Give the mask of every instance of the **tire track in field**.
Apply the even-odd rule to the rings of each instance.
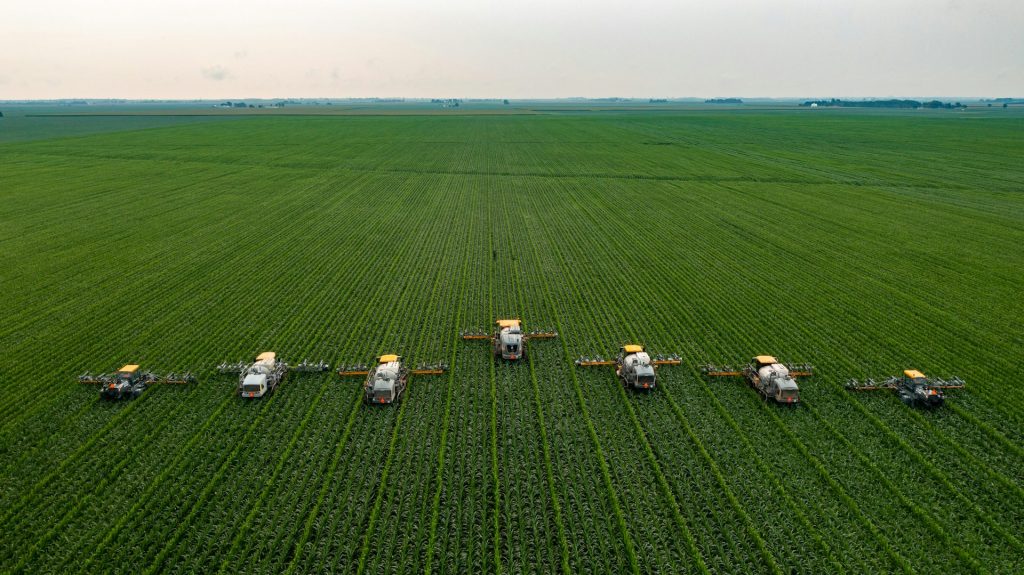
[[[666,394],[665,398],[670,405],[677,421],[680,425],[714,475],[720,489],[725,493],[726,497],[733,509],[741,518],[748,534],[753,540],[768,570],[779,575],[782,571],[765,540],[736,496],[725,480],[720,467],[710,455],[703,443],[694,432],[692,426],[671,397]],[[624,387],[616,385],[620,392],[619,396],[626,406],[638,437],[644,446],[652,465],[656,468],[658,476],[665,486],[667,494],[671,494],[654,452],[632,404],[627,396]],[[629,325],[627,318],[623,317],[620,311],[626,303],[620,300],[609,306],[623,325]],[[642,341],[632,329],[628,329],[634,341]],[[660,329],[654,328],[659,335],[664,336]],[[692,541],[692,535],[687,531],[688,539]],[[628,278],[621,278],[624,283],[629,282]],[[678,502],[676,508],[678,514]]]
[[[471,219],[465,240],[465,256],[462,267],[458,305],[454,322],[455,332],[452,338],[452,348],[449,366],[450,372],[447,385],[445,400],[445,406],[437,465],[435,473],[436,485],[431,506],[431,513],[427,554],[424,563],[424,575],[431,575],[437,537],[437,528],[439,523],[441,494],[444,481],[445,460],[447,448],[451,408],[460,340],[457,330],[461,327],[466,301],[468,272],[471,250],[473,229]]]
[[[493,358],[489,363],[490,395],[490,439],[491,477],[494,489],[493,514],[493,556],[494,570],[496,574],[500,575],[502,570],[501,559],[501,541],[500,530],[501,502],[501,489],[499,477],[497,445],[497,399],[495,362]],[[488,318],[494,318],[494,288],[495,278],[494,261],[492,256],[488,277]],[[488,246],[492,254],[494,253],[493,230],[494,225],[490,208],[487,212]]]
[[[312,529],[313,522],[317,517],[327,492],[327,486],[334,481],[329,479],[324,481],[324,487],[318,495],[317,502],[309,514],[305,527],[298,541],[292,546],[286,555],[290,558],[287,572],[292,573],[297,569]],[[352,325],[361,326],[368,325],[371,312],[377,312],[378,302],[383,302],[388,291],[380,289],[375,294],[371,302],[364,306],[358,318]],[[389,333],[405,315],[415,303],[412,298],[406,298],[401,310],[395,310],[383,328],[383,334]],[[341,454],[351,432],[353,419],[346,427],[343,441],[339,442],[333,459],[328,469],[326,477],[333,478],[337,472]],[[405,242],[413,242],[416,247],[415,251],[409,252],[411,261],[422,261],[422,256],[429,244],[425,242],[415,242],[415,238],[405,238]],[[396,437],[405,403],[410,398],[406,397],[401,400],[402,406],[399,406],[399,415],[392,431],[392,440]],[[364,332],[361,337],[352,340],[361,342],[364,349],[369,350],[374,339]],[[401,262],[396,260],[392,263],[392,268],[385,273],[391,276],[402,273],[400,266]],[[354,405],[349,417],[355,419],[360,412],[361,402],[357,401]],[[393,440],[389,445],[389,462],[394,444]],[[378,488],[385,483],[379,481]]]
[[[492,494],[493,484],[490,471],[490,406],[489,363],[494,361],[487,348],[479,349],[479,342],[462,342],[461,385],[462,402],[453,405],[451,417],[455,422],[450,431],[449,444],[453,453],[445,470],[446,480],[442,487],[436,553],[439,572],[460,570],[486,571],[492,558],[493,532],[491,525]],[[465,316],[469,321],[459,328],[489,326],[494,319],[491,315],[491,254],[470,257]],[[469,185],[474,200],[469,218],[474,224],[471,253],[483,252],[490,243],[487,237],[490,233],[485,197],[475,185]]]
[[[627,402],[631,420],[638,435],[648,462],[653,472],[663,497],[669,504],[672,510],[672,518],[676,527],[682,535],[691,558],[696,565],[698,571],[705,573],[710,572],[701,554],[697,548],[695,539],[681,512],[681,506],[669,486],[664,472],[653,451],[646,435],[640,427],[635,412]],[[589,320],[587,324],[590,328],[589,339],[603,340],[596,328]],[[565,273],[563,276],[575,291],[580,292],[581,288],[573,281],[571,273]],[[535,243],[533,243],[533,251],[535,259],[540,262],[540,257]],[[564,360],[569,363],[573,362],[571,357],[566,352]],[[570,272],[566,268],[562,267],[563,272]],[[559,261],[565,261],[560,256]],[[616,380],[616,386],[621,388]],[[568,368],[574,370],[575,366]]]
[[[372,538],[374,534],[381,508],[384,501],[388,478],[394,459],[398,437],[398,432],[401,427],[406,404],[410,402],[408,395],[401,401],[400,409],[389,447],[388,454],[375,497],[368,525],[363,536],[356,572],[360,574],[366,571]],[[427,307],[431,307],[438,299],[439,277],[443,268],[439,265],[432,265],[429,269],[433,270],[432,282],[433,286],[431,290]],[[427,327],[426,323],[421,323],[418,330],[411,330],[419,336],[413,339],[417,341],[414,355],[418,360],[421,356],[426,338]],[[454,235],[449,234],[448,239],[441,245],[450,248],[450,244],[454,239]],[[435,259],[448,251],[444,248],[434,252]],[[422,246],[432,245],[430,242],[421,242]],[[409,382],[411,385],[414,376],[410,374]],[[405,314],[395,314],[395,317],[405,317]],[[451,208],[452,200],[446,207]],[[412,297],[408,300],[412,304]]]
[[[595,325],[593,320],[588,315],[585,322],[591,334],[591,339],[597,338],[599,341],[605,339],[599,334],[601,333]],[[574,281],[572,274],[567,273],[565,281],[573,286],[576,293],[580,294],[585,293],[585,288]],[[567,235],[562,235],[560,244],[569,245],[575,240],[568,239],[576,237],[569,234]],[[588,302],[588,307],[594,309],[608,309],[607,304],[595,302],[591,304]],[[684,522],[676,526],[683,531],[684,537],[690,531]],[[694,556],[699,569],[703,564],[703,560],[699,554]],[[606,314],[605,324],[610,325],[616,325],[616,322],[612,321],[611,316]],[[660,465],[655,460],[655,465],[652,469],[656,476],[661,469]],[[678,521],[682,518],[681,513],[681,509],[676,501],[675,511],[679,513]],[[742,519],[743,513],[735,509],[735,501],[727,501],[734,506],[734,509]],[[695,542],[691,550],[691,555],[697,553]],[[750,533],[752,527],[748,524],[744,528]],[[592,251],[596,246],[588,244],[588,248]],[[772,564],[773,559],[766,559],[769,566]],[[671,497],[670,501],[675,500],[675,496],[670,493]],[[564,262],[565,256],[561,256],[559,260]],[[755,544],[760,537],[758,536],[754,538]],[[622,423],[628,427],[632,427],[631,423],[628,425],[624,422]],[[567,268],[563,265],[562,269],[567,271]],[[716,473],[716,477],[720,479],[720,475]],[[568,356],[566,360],[572,362]],[[646,436],[642,439],[646,442]],[[762,555],[764,558],[764,553],[762,548]],[[661,476],[665,477],[663,471]],[[713,465],[710,469],[714,470]],[[557,252],[559,248],[555,248]],[[611,312],[605,312],[607,314]]]
[[[436,424],[441,405],[450,412],[440,418],[451,420],[450,402],[437,396],[436,384],[430,383],[431,377],[420,384],[413,399],[418,406],[413,420],[405,425],[414,428],[402,438],[395,463],[406,477],[428,477],[426,481],[396,480],[394,487],[382,493],[382,508],[386,510],[375,530],[377,540],[394,541],[390,547],[374,547],[367,557],[366,570],[372,572],[390,569],[419,571],[424,567],[421,561],[396,562],[395,556],[425,557],[428,553],[430,517],[432,513],[433,454],[422,448],[424,444],[433,447],[440,438]],[[429,313],[420,322],[423,331],[418,332],[406,330],[403,336],[406,346],[417,346],[417,356],[435,361],[443,357],[450,338],[457,328],[453,318],[463,313],[464,298],[459,292],[465,280],[452,282],[449,278],[459,278],[458,270],[468,264],[470,242],[459,243],[459,234],[453,234],[444,219],[429,217],[431,224],[440,224],[441,228],[432,227],[430,244],[440,263],[427,265],[434,273],[431,301],[425,306],[417,306]],[[434,213],[454,213],[467,202],[466,188],[451,186],[457,180],[447,179],[445,187],[445,203],[430,211]],[[460,264],[459,249],[468,250]],[[469,226],[465,226],[467,235],[473,233]],[[442,242],[433,241],[438,236],[443,238]],[[448,429],[440,429],[442,435]],[[449,384],[456,380],[449,378]]]
[[[466,224],[467,238],[452,233],[446,239],[449,243],[444,250],[443,266],[439,267],[435,281],[442,285],[439,301],[440,305],[431,308],[425,321],[424,335],[420,336],[425,346],[421,357],[433,362],[449,357],[449,374],[444,382],[426,384],[424,403],[431,406],[418,425],[431,429],[426,440],[430,446],[438,445],[438,453],[425,452],[416,445],[421,439],[407,436],[403,454],[411,464],[407,474],[427,477],[431,479],[420,483],[410,492],[406,483],[398,483],[395,492],[390,494],[392,500],[397,500],[397,507],[385,516],[385,537],[393,537],[399,541],[396,552],[388,555],[380,548],[370,567],[371,572],[384,568],[376,566],[389,557],[409,557],[426,558],[430,544],[430,524],[433,513],[434,474],[443,472],[435,461],[444,462],[439,452],[447,430],[446,423],[451,421],[451,397],[454,374],[457,364],[458,328],[465,304],[465,275],[458,272],[464,271],[468,259],[470,243],[467,239],[471,227]],[[442,183],[446,193],[451,194],[452,204],[438,209],[438,213],[451,213],[465,204],[465,187],[455,185],[456,180],[448,179]],[[398,572],[408,569],[415,572],[423,572],[423,560],[412,565],[399,563]],[[440,402],[442,427],[436,428],[437,409],[434,402]],[[443,395],[435,391],[436,386],[443,386]],[[459,256],[459,250],[466,250],[465,258]],[[406,529],[410,524],[414,525],[414,529]]]
[[[625,549],[630,570],[634,573],[640,573],[639,563],[632,538],[627,528],[624,516],[618,496],[612,483],[610,470],[594,426],[593,421],[588,412],[579,382],[574,371],[570,371],[570,378],[578,403],[599,463],[604,487],[615,514]],[[559,314],[552,298],[546,282],[541,282],[544,288],[547,307],[551,311],[557,330],[560,334],[565,334]],[[570,356],[566,340],[562,336],[562,350],[567,362]],[[536,244],[531,241],[534,251],[534,258],[540,261],[536,249]]]
[[[547,517],[546,512],[543,518],[546,522],[553,520],[561,553],[560,562],[563,573],[571,573],[568,547],[560,504],[557,497],[551,460],[551,449],[541,407],[539,386],[534,361],[535,351],[526,352],[525,342],[523,353],[528,365],[528,372],[533,392],[535,410],[537,417],[537,427],[541,440],[542,456],[549,496],[553,517]],[[532,308],[524,302],[522,281],[526,277],[520,261],[521,254],[512,254],[511,260],[516,263],[509,265],[508,289],[515,294],[516,305],[521,314]],[[504,237],[509,238],[517,236],[510,227],[510,219],[506,216],[503,220]],[[546,527],[542,532],[533,534],[535,542],[545,542],[544,535],[549,531]],[[505,205],[503,210],[505,214],[516,213],[518,206]],[[498,187],[500,197],[504,198],[508,196],[502,188]],[[553,564],[541,563],[540,567],[552,568]],[[537,343],[529,347],[535,350]],[[520,433],[526,430],[518,429]],[[520,569],[525,566],[517,565]],[[519,388],[514,393],[519,393]]]
[[[605,488],[613,507],[627,553],[627,558],[631,571],[635,574],[639,573],[639,565],[632,539],[626,527],[624,517],[619,500],[612,484],[609,467],[600,444],[593,422],[588,412],[580,385],[574,371],[570,371],[570,378],[572,382],[574,391],[595,449],[602,473],[602,477]],[[561,333],[565,333],[555,307],[551,307],[556,328]],[[564,355],[567,361],[570,356],[567,345],[563,339],[562,346]]]

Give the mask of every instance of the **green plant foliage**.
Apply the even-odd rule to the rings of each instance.
[[[1020,386],[1024,287],[1024,120],[1001,111],[929,112],[762,110],[556,112],[507,116],[297,116],[185,122],[90,118],[62,134],[50,124],[35,138],[29,124],[0,148],[0,284],[7,313],[0,329],[0,572],[441,573],[1018,573],[1024,570],[1024,387]],[[370,363],[380,353],[399,353],[410,363],[448,362],[444,376],[414,376],[397,406],[365,406],[359,382],[327,374],[291,374],[271,396],[248,402],[233,395],[235,379],[212,368],[268,349],[290,362]],[[701,379],[697,366],[707,362],[738,364],[760,352],[815,365],[818,376],[801,382],[801,405],[791,410],[767,403],[739,381]],[[891,394],[854,395],[842,388],[846,377],[888,376],[910,367],[938,376],[959,375],[969,383],[937,411],[910,410]],[[74,377],[130,361],[156,371],[195,371],[197,385],[152,387],[133,402],[103,403]],[[573,367],[575,356],[611,355],[626,342],[643,342],[652,353],[680,353],[683,365],[660,368],[658,389],[647,395],[624,390],[611,369]],[[556,329],[559,339],[529,341],[526,361],[495,361],[484,343],[460,340],[458,331],[488,329],[497,317],[521,317],[526,329]]]

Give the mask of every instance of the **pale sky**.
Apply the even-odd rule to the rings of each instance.
[[[538,98],[580,96],[685,97],[1024,96],[1024,0],[700,0],[589,0],[451,0],[437,3],[425,0],[201,0],[7,0],[0,11],[0,99],[97,98],[192,98],[365,97],[373,96]]]

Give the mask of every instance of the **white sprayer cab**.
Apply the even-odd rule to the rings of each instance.
[[[764,393],[770,395],[779,402],[788,403],[796,403],[799,399],[799,389],[794,379],[790,376],[788,367],[780,363],[774,363],[761,366],[757,371]]]
[[[622,358],[622,366],[619,373],[625,383],[635,388],[649,389],[654,387],[656,380],[655,372],[648,353],[641,351],[627,354]]]
[[[507,327],[501,329],[499,333],[498,344],[501,354],[504,359],[517,359],[523,356],[523,337],[521,328],[517,327]]]
[[[266,371],[262,372],[253,372],[256,366],[245,376],[241,386],[241,393],[242,397],[251,397],[249,398],[261,397],[266,393],[267,387],[267,375]]]
[[[257,398],[262,397],[269,391],[271,379],[279,376],[274,369],[278,367],[275,352],[267,351],[259,354],[245,372],[239,390],[242,397],[249,398]]]
[[[391,403],[395,398],[395,388],[400,379],[401,364],[397,361],[391,361],[380,365],[376,368],[372,383],[372,401],[375,403]]]

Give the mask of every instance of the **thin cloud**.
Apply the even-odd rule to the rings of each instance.
[[[7,2],[0,21],[0,73],[8,78],[0,97],[17,99],[75,97],[80,94],[116,98],[216,98],[239,94],[270,98],[287,96],[366,97],[383,95],[525,98],[614,94],[640,97],[721,95],[726,96],[989,96],[1024,93],[1022,68],[1024,7],[1023,0],[853,0],[849,1],[765,0],[645,0],[629,3],[612,0],[514,0],[498,3],[475,0],[360,2],[295,1],[282,11],[280,0],[248,0],[242,18],[235,2],[109,0],[102,5],[112,18],[96,18],[96,2],[50,0],[43,2]],[[48,86],[46,78],[61,79],[60,89]],[[68,46],[90,46],[90,50],[70,50]],[[152,75],[152,84],[137,80]]]
[[[202,70],[202,75],[206,78],[215,81],[222,81],[231,77],[230,73],[227,69],[220,65],[215,65],[215,66],[204,68]]]

